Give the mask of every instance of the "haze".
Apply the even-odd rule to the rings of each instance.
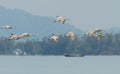
[[[56,17],[54,16],[60,15],[68,18],[72,21],[70,23],[76,27],[82,30],[90,30],[96,28],[111,29],[109,28],[116,27],[120,27],[120,23],[119,21],[120,17],[119,13],[120,13],[119,7],[120,9],[120,1],[118,0],[0,0],[0,6],[2,6],[13,9],[15,8],[17,9],[21,9],[31,13],[34,15],[45,16]]]

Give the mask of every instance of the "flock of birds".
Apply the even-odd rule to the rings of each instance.
[[[24,33],[20,35],[15,34],[11,34],[11,36],[7,39],[10,40],[16,40],[26,37],[30,37],[32,35],[28,33]],[[7,29],[8,30],[13,29],[13,27],[9,25],[6,25],[1,28],[3,29]]]
[[[92,38],[98,38],[98,40],[99,40],[104,37],[103,32],[103,30],[101,29],[95,29],[93,30],[88,32],[83,35],[88,36]],[[32,35],[28,33],[24,33],[20,35],[15,34],[11,34],[11,36],[7,39],[10,40],[18,40],[22,38],[29,37],[33,36]],[[61,16],[56,16],[56,20],[53,22],[61,22],[63,24],[67,22],[65,21],[70,21],[70,20],[65,18]],[[77,35],[73,32],[68,32],[68,33],[64,35],[64,37],[68,37],[72,40],[75,40],[76,36]],[[59,38],[59,36],[54,34],[53,34],[48,38],[50,39],[54,41],[54,42],[58,42]],[[13,29],[13,27],[8,25],[1,27],[4,29]]]
[[[103,32],[103,30],[101,29],[95,29],[93,30],[88,32],[83,35],[86,36],[87,36],[91,38],[98,38],[98,40],[99,40],[104,37]],[[61,22],[63,25],[66,21],[70,21],[70,20],[65,18],[61,16],[56,16],[57,19],[53,22]],[[73,32],[68,32],[68,33],[64,35],[64,37],[68,37],[72,40],[74,40],[76,38],[76,34]],[[54,34],[50,36],[52,37],[48,38],[51,39],[56,42],[58,42],[59,38],[60,37]]]

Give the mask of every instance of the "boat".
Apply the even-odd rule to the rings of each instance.
[[[84,54],[64,54],[65,57],[84,57]]]

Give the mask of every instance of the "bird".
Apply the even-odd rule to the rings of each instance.
[[[69,32],[65,35],[69,37],[70,37],[71,40],[74,40],[75,39],[75,35],[74,32]]]
[[[61,22],[63,25],[67,20],[70,21],[70,20],[65,18],[61,16],[55,16],[58,18],[53,22]]]
[[[15,34],[11,34],[10,38],[7,40],[19,40],[21,37],[22,39],[22,37]]]
[[[59,37],[56,35],[54,34],[50,36],[49,39],[53,40],[54,42],[58,42]]]
[[[28,37],[32,36],[32,35],[28,33],[24,33],[19,36],[24,37]]]
[[[102,32],[104,30],[102,29],[96,29],[93,31],[98,32]]]
[[[9,25],[6,25],[1,28],[5,29],[13,29],[13,27]]]
[[[90,32],[86,33],[89,37],[94,38],[95,38],[95,31],[88,31]]]
[[[101,29],[95,29],[91,31],[90,31],[87,33],[86,34],[90,37],[94,38],[98,36],[97,35],[101,33],[103,30]]]

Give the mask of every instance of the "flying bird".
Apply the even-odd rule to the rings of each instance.
[[[15,34],[11,34],[10,38],[7,40],[19,40],[21,37],[22,39],[22,37]]]
[[[96,32],[94,33],[101,32],[103,31],[103,29],[95,29],[94,31]]]
[[[19,36],[24,37],[28,37],[33,36],[31,34],[27,33],[23,33],[23,34]]]
[[[61,16],[55,16],[57,17],[56,21],[53,22],[61,22],[63,25],[66,21],[70,21],[70,20],[65,18]]]
[[[59,37],[56,35],[54,34],[50,36],[49,39],[53,40],[54,42],[58,42]]]
[[[13,27],[9,25],[6,25],[1,28],[5,29],[13,29]]]
[[[95,31],[88,31],[90,32],[86,33],[89,37],[94,38],[95,36]]]
[[[75,34],[73,32],[69,32],[65,35],[69,37],[70,37],[71,40],[74,40],[75,38]]]
[[[90,31],[87,33],[86,34],[90,37],[94,38],[98,36],[97,35],[101,33],[103,30],[101,29],[95,29],[91,31]]]

